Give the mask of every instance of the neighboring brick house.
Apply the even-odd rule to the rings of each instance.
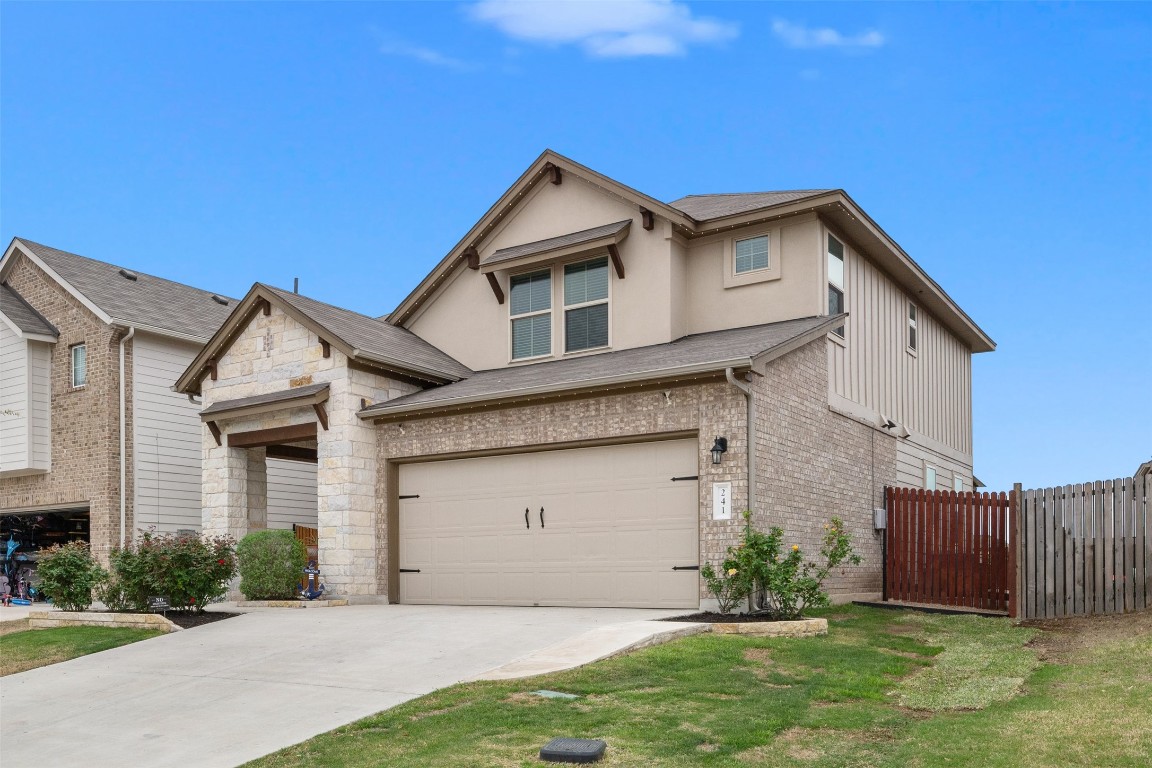
[[[201,519],[200,405],[171,389],[176,378],[229,314],[233,299],[16,238],[0,260],[0,538],[21,541],[20,553],[33,553],[37,548],[77,538],[89,541],[100,558],[141,528],[154,527],[162,531],[199,530]],[[273,524],[289,525],[299,519],[315,524],[314,472],[294,464],[276,464],[272,469]]]
[[[751,509],[756,527],[783,526],[788,540],[814,551],[827,518],[843,517],[866,561],[835,575],[831,587],[840,598],[880,592],[881,554],[872,519],[886,483],[972,488],[971,354],[994,349],[991,339],[841,190],[690,196],[666,205],[550,151],[543,153],[390,315],[373,319],[257,283],[180,378],[176,389],[204,397],[204,527],[240,535],[266,516],[264,461],[271,454],[317,461],[319,552],[329,590],[356,600],[418,603],[694,607],[706,598],[695,567],[719,560],[743,529],[740,510]]]

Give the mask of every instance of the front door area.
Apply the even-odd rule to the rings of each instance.
[[[698,442],[691,439],[536,452],[402,465],[399,471],[399,581],[401,602],[424,604],[695,608],[699,602],[697,566],[699,546]]]

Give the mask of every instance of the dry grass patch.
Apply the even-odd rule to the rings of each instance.
[[[0,637],[18,632],[26,631],[30,629],[30,619],[25,618],[23,619],[0,622]]]

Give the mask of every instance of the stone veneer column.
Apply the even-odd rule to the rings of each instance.
[[[246,449],[217,446],[211,437],[207,435],[206,440],[210,444],[204,454],[202,469],[202,523],[204,535],[230,535],[238,540],[248,532],[248,491],[247,482],[249,457]]]
[[[267,479],[266,448],[247,448],[246,485],[247,531],[263,530],[267,528],[267,490],[268,486]]]
[[[377,465],[375,431],[371,424],[364,424],[356,415],[360,407],[359,397],[352,393],[348,377],[331,381],[329,401],[326,405],[329,417],[329,429],[318,433],[318,466],[317,470],[318,508],[318,551],[323,580],[330,595],[370,602],[376,600],[376,528],[374,520]]]

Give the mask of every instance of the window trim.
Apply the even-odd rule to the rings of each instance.
[[[554,269],[550,267],[529,269],[515,274],[510,274],[508,280],[508,353],[510,362],[515,363],[545,359],[553,356],[555,345],[555,290]],[[513,328],[515,321],[537,316],[541,316],[546,314],[550,315],[549,351],[544,354],[521,357],[515,357],[514,337]],[[513,281],[518,277],[530,276],[537,274],[547,274],[549,281],[549,308],[517,314],[512,314],[512,299]]]
[[[535,265],[508,275],[508,361],[510,365],[576,356],[608,350],[613,347],[614,327],[612,307],[616,280],[610,256],[606,251],[592,255],[584,253],[564,261],[558,261],[543,267]],[[565,351],[567,343],[565,320],[567,311],[597,304],[608,304],[608,341],[606,345],[577,350],[571,352]],[[563,276],[565,267],[608,258],[608,295],[606,299],[601,299],[565,306]],[[550,351],[546,354],[517,358],[513,356],[512,321],[542,314],[551,314]],[[550,309],[516,315],[511,315],[511,299],[512,281],[517,277],[546,272],[550,275]]]
[[[834,240],[841,245],[842,253],[840,259],[846,275],[848,248],[843,239],[837,236],[829,229],[825,228],[825,236],[824,240],[825,250],[824,266],[826,279],[825,296],[825,307],[830,317],[832,313],[827,301],[827,293],[829,289],[835,289],[840,295],[842,312],[847,312],[847,302],[846,279],[841,278],[841,285],[833,282],[831,271],[829,267],[830,259],[834,258],[831,252],[830,240]],[[846,323],[829,331],[830,337],[838,338],[846,343]]]
[[[560,276],[559,284],[560,298],[561,326],[559,330],[562,338],[560,348],[563,356],[579,355],[588,352],[607,349],[612,347],[612,313],[611,309],[613,293],[613,268],[610,257],[606,255],[568,261],[557,265],[557,271]],[[567,350],[567,311],[603,304],[607,306],[608,324],[607,342],[603,345],[575,350]],[[567,267],[588,262],[596,261],[606,259],[607,281],[607,293],[606,298],[566,305],[564,293],[564,271]]]
[[[80,342],[69,347],[70,363],[70,389],[84,389],[87,385],[87,375],[88,371],[87,358],[86,342]],[[77,377],[76,362],[76,354],[77,350],[83,350],[84,366],[84,379],[78,384],[76,381]]]
[[[910,301],[907,303],[908,309],[906,316],[906,351],[913,356],[918,356],[918,342],[920,337],[918,325],[918,321],[920,315],[918,307],[914,302]]]
[[[779,280],[782,276],[781,227],[758,227],[723,238],[723,287],[726,289],[764,282]],[[750,270],[745,272],[736,272],[736,243],[760,237],[768,237],[768,267]]]

